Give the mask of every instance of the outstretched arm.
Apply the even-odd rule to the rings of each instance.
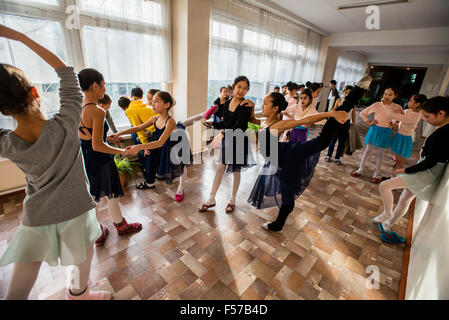
[[[171,118],[167,121],[166,128],[161,136],[158,141],[154,141],[149,143],[137,145],[129,146],[125,149],[130,151],[131,154],[136,154],[141,150],[147,150],[156,149],[162,147],[167,140],[169,139],[172,132],[177,129],[176,124],[173,118]]]
[[[108,141],[115,143],[118,143],[120,138],[119,137],[123,135],[134,133],[145,129],[149,127],[154,124],[158,117],[156,116],[149,119],[145,122],[139,125],[123,131],[113,134],[108,137]]]
[[[330,117],[335,118],[338,122],[343,123],[347,120],[347,113],[344,111],[330,111],[332,112],[327,112],[310,115],[298,120],[286,120],[280,121],[272,125],[270,129],[278,130],[279,134],[286,130],[294,128],[298,126],[309,125],[323,120]]]
[[[66,65],[61,59],[51,52],[22,33],[7,27],[3,25],[0,25],[0,36],[11,40],[15,40],[21,42],[32,50],[51,66],[55,69],[66,67]]]

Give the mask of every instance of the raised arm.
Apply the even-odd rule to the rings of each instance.
[[[0,25],[0,36],[11,40],[15,40],[21,42],[32,50],[51,66],[55,69],[66,67],[66,64],[58,57],[47,49],[37,43],[22,33],[7,27],[3,25]]]

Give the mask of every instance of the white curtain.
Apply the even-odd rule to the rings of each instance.
[[[212,102],[218,94],[221,86],[231,84],[234,78],[239,75],[246,75],[251,83],[247,97],[254,100],[257,107],[261,102],[263,97],[272,87],[289,81],[304,82],[310,77],[314,78],[318,61],[321,42],[321,36],[289,21],[238,0],[212,0],[212,7],[210,29],[209,82],[208,103]]]
[[[438,188],[430,202],[417,200],[415,206],[413,228],[412,240],[405,298],[408,300],[445,300],[449,299],[449,218],[449,166],[446,166]]]
[[[365,73],[367,62],[367,57],[356,52],[352,51],[341,51],[338,58],[336,68],[333,79],[337,81],[337,88],[341,90],[344,85],[353,85],[358,82]]]
[[[170,0],[16,0],[0,2],[0,22],[24,33],[54,52],[78,71],[83,68],[92,67],[100,71],[105,77],[107,92],[112,98],[111,114],[117,126],[122,127],[129,126],[129,122],[117,103],[118,98],[123,95],[129,95],[132,87],[141,86],[145,91],[152,88],[166,89],[166,83],[172,80],[171,69]],[[38,57],[20,43],[0,39],[0,62],[14,65],[25,71],[42,96],[42,108],[48,117],[55,113],[59,108],[58,83],[56,73]],[[12,118],[0,116],[0,128],[13,128],[14,124]],[[74,19],[70,19],[71,15],[79,17],[79,23]]]

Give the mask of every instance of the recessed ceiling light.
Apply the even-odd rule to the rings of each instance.
[[[411,2],[411,0],[375,0],[371,1],[344,5],[339,5],[338,8],[339,10],[346,9],[351,9],[355,8],[366,7],[371,5],[375,5],[377,6],[395,4]]]

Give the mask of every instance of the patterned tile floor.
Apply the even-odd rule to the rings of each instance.
[[[225,177],[217,195],[217,208],[207,213],[199,213],[198,208],[208,195],[215,173],[213,164],[196,165],[189,169],[185,199],[181,204],[173,201],[177,186],[160,183],[152,190],[136,190],[132,184],[128,189],[125,197],[120,200],[122,210],[128,221],[140,221],[144,230],[131,236],[118,236],[107,213],[107,204],[100,202],[100,218],[111,231],[104,247],[96,248],[92,265],[91,280],[96,288],[105,288],[113,292],[113,299],[397,299],[402,266],[404,245],[388,245],[380,242],[378,229],[370,220],[383,210],[377,185],[370,183],[369,176],[357,179],[350,176],[350,172],[358,167],[363,150],[358,150],[354,155],[342,158],[343,166],[324,162],[325,151],[322,155],[310,186],[296,202],[295,210],[289,217],[282,233],[270,233],[260,228],[261,223],[275,218],[277,209],[256,210],[245,203],[260,167],[252,168],[242,174],[236,209],[233,214],[226,214],[225,209],[232,185],[232,176]],[[65,268],[43,265],[35,285],[29,299],[63,299],[65,284]],[[0,255],[4,252],[18,227],[23,195],[0,199]],[[370,274],[365,272],[368,266],[378,267],[380,272],[380,289],[367,289],[366,281]],[[0,299],[5,296],[12,269],[11,265],[0,268]],[[407,233],[408,213],[393,229],[403,236]],[[389,151],[385,156],[384,174],[392,172],[392,155]],[[374,171],[374,158],[369,161],[368,173]],[[415,150],[422,145],[422,141],[416,141]],[[311,136],[317,135],[318,129],[313,128]],[[416,161],[415,153],[408,163]]]

